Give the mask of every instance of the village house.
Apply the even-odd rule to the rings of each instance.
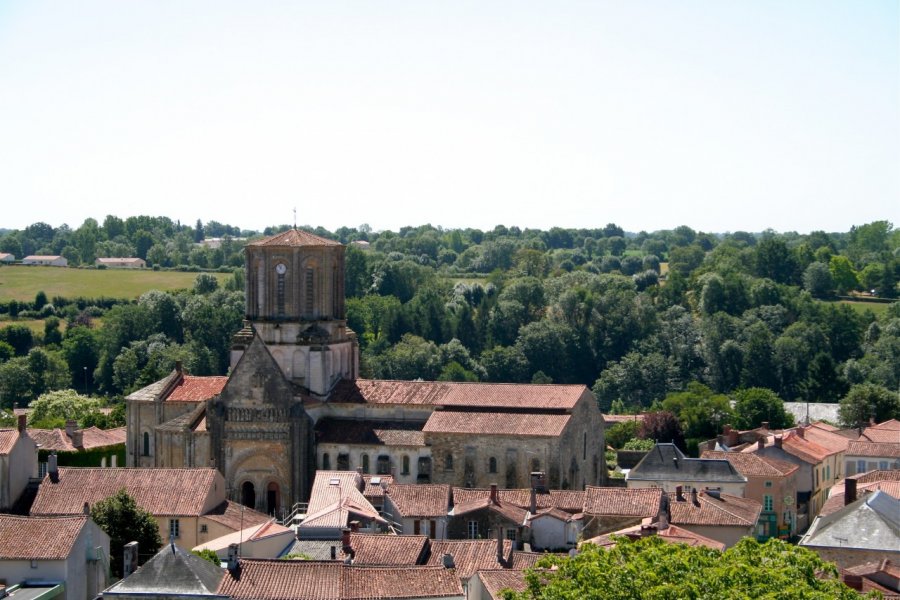
[[[706,547],[723,552],[727,547],[724,543],[711,539],[686,529],[670,524],[664,528],[660,528],[660,522],[656,522],[647,522],[593,538],[584,540],[582,544],[588,543],[607,548],[617,545],[614,536],[623,536],[632,539],[638,539],[649,536],[657,536],[662,540],[669,543]],[[649,518],[644,521],[651,521]]]
[[[626,476],[626,484],[629,489],[636,489],[652,487],[658,487],[668,492],[674,492],[679,485],[684,491],[711,489],[738,496],[743,496],[748,479],[739,473],[728,461],[722,459],[702,458],[687,458],[678,447],[670,443],[658,443]]]
[[[417,535],[421,534],[433,539],[447,539],[448,513],[450,504],[451,490],[450,486],[445,484],[393,484],[388,487],[384,496],[384,514],[395,523],[399,524],[401,532]]]
[[[849,483],[851,497],[859,498],[876,491],[882,490],[896,499],[900,500],[900,470],[876,470],[851,476],[838,482],[831,488],[828,498],[820,511],[819,516],[825,516],[835,512],[853,500],[847,500],[846,491]]]
[[[75,420],[67,420],[65,428],[43,429],[28,428],[28,434],[38,445],[38,477],[45,477],[50,454],[56,454],[56,466],[107,467],[125,466],[125,447],[126,427],[103,430],[96,427],[79,428]]]
[[[37,476],[38,468],[38,452],[35,440],[28,434],[25,415],[19,415],[17,419],[17,429],[0,429],[0,511],[8,511],[14,506],[28,486],[30,479]]]
[[[665,511],[668,504],[668,497],[661,487],[637,488],[617,488],[589,486],[585,492],[584,505],[584,519],[583,538],[591,538],[640,524],[646,520],[657,520]]]
[[[758,522],[762,506],[754,500],[709,490],[700,492],[693,488],[688,494],[677,488],[675,493],[668,494],[668,510],[664,512],[666,519],[660,519],[659,529],[664,529],[670,524],[722,543],[729,549],[744,537],[753,536]]]
[[[90,506],[125,489],[140,507],[149,512],[157,520],[162,540],[174,539],[176,544],[187,550],[206,542],[253,525],[269,521],[267,516],[228,501],[223,476],[213,469],[80,468],[55,466],[51,457],[50,465],[31,508],[31,516],[77,515],[83,513],[85,504]]]
[[[58,598],[62,600],[91,600],[106,586],[110,557],[110,538],[85,514],[66,517],[24,517],[0,514],[0,577],[8,588],[19,585],[26,587],[35,586],[43,588],[40,598]]]
[[[278,558],[286,554],[293,545],[296,539],[294,530],[277,523],[274,518],[263,523],[254,525],[222,536],[194,547],[191,551],[198,551],[209,550],[216,553],[220,560],[226,561],[230,544],[239,544],[241,556],[248,558]]]
[[[845,472],[848,476],[875,470],[900,470],[900,431],[897,431],[897,441],[891,442],[878,442],[859,440],[849,442],[845,455]]]
[[[0,263],[8,264],[15,261],[15,257],[13,254],[0,252]]]

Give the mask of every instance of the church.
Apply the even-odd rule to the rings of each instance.
[[[606,475],[603,421],[593,394],[584,385],[555,385],[369,380],[359,378],[359,348],[355,333],[346,326],[344,291],[344,245],[295,228],[245,246],[246,316],[244,327],[233,337],[228,377],[196,377],[184,372],[179,364],[169,376],[127,396],[127,466],[180,468],[213,466],[224,475],[230,499],[266,513],[280,515],[308,499],[316,469],[357,470],[375,475],[390,475],[398,483],[443,483],[461,487],[488,487],[492,482],[508,488],[531,487],[531,472],[541,472],[549,489],[583,489],[587,485],[603,485]]]

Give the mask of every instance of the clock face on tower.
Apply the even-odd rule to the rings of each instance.
[[[281,263],[279,263],[275,268],[276,273],[280,275],[283,275],[286,271],[287,270],[285,264]]]

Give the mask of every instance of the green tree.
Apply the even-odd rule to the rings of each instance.
[[[194,283],[194,291],[195,293],[204,295],[212,293],[218,289],[218,281],[216,277],[209,273],[201,273],[196,276]]]
[[[832,295],[834,288],[834,284],[831,271],[828,265],[822,262],[812,262],[806,269],[803,274],[803,286],[813,297],[820,298],[826,298]]]
[[[793,416],[784,409],[783,400],[776,395],[773,391],[765,388],[750,388],[736,391],[734,395],[735,400],[734,413],[734,425],[740,429],[752,429],[760,426],[762,422],[768,422],[771,429],[781,429],[793,426],[794,422]]]
[[[95,503],[91,508],[91,517],[110,538],[110,556],[121,557],[124,545],[137,540],[141,554],[153,555],[161,548],[162,542],[156,520],[150,513],[138,506],[133,497],[123,488],[114,495]],[[111,570],[115,577],[122,577],[122,564],[120,560],[111,560]]]
[[[630,440],[637,437],[641,422],[636,419],[634,420],[622,421],[615,424],[605,432],[606,443],[613,448],[620,449]]]
[[[17,357],[0,364],[0,407],[7,408],[12,408],[14,404],[24,407],[33,397],[31,374],[26,357]]]
[[[43,394],[30,404],[31,409],[30,420],[35,424],[63,422],[72,418],[80,423],[89,415],[100,412],[101,404],[99,400],[83,396],[71,389],[54,391]]]
[[[897,392],[889,390],[881,386],[865,383],[853,386],[847,394],[840,401],[839,414],[842,424],[848,427],[864,426],[872,417],[877,422],[893,419],[900,419],[900,399]]]
[[[192,553],[197,556],[212,563],[218,567],[221,566],[222,561],[218,556],[215,551],[207,548],[199,550],[192,550]]]
[[[840,255],[836,255],[831,257],[829,265],[833,282],[839,294],[846,294],[851,291],[858,289],[859,283],[857,275],[850,260],[846,256]]]
[[[685,437],[691,440],[700,440],[712,438],[720,431],[722,425],[731,421],[733,416],[732,410],[728,399],[725,395],[717,394],[708,387],[698,382],[690,382],[684,392],[674,392],[667,395],[661,404],[662,409],[676,415],[682,427]]]
[[[0,328],[0,340],[7,343],[12,346],[17,356],[22,356],[26,355],[34,343],[33,335],[30,329],[26,325],[13,324]]]

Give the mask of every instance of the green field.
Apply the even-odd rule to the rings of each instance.
[[[69,298],[82,297],[96,298],[101,296],[114,298],[135,299],[148,290],[157,289],[166,291],[191,288],[198,273],[171,271],[108,269],[103,270],[14,265],[0,267],[0,302],[11,300],[33,301],[38,291],[44,291],[49,300],[56,296]],[[221,285],[232,275],[224,273],[213,273]]]
[[[861,314],[868,310],[877,316],[880,316],[888,310],[890,304],[886,303],[866,302],[858,302],[841,300],[837,303],[850,305],[849,306],[853,309]]]

